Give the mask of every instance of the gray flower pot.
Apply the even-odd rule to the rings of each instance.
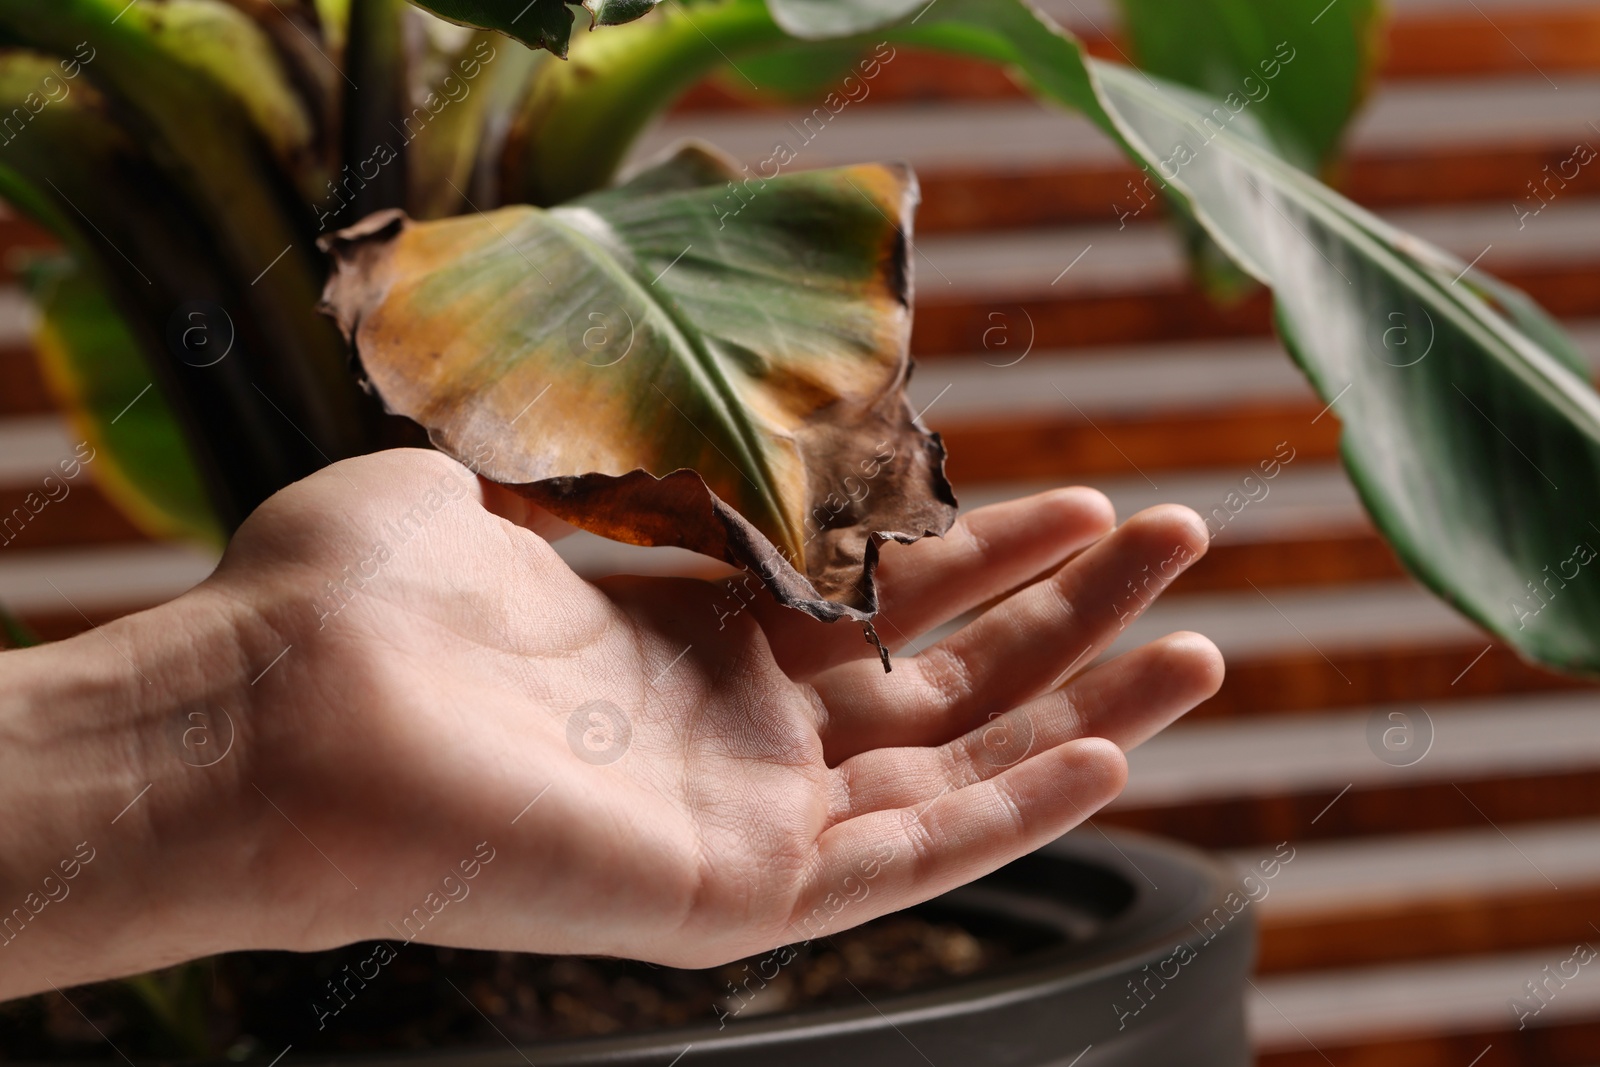
[[[1102,1067],[1180,1063],[1190,1067],[1243,1067],[1251,1061],[1243,1021],[1243,992],[1256,947],[1253,910],[1232,874],[1199,852],[1158,839],[1086,828],[936,901],[933,908],[978,930],[986,924],[1031,925],[1050,946],[968,979],[923,991],[845,1005],[733,1021],[722,1028],[702,1027],[544,1045],[322,1060],[340,1067],[530,1067],[750,1067],[814,1067],[818,1064],[878,1067]]]

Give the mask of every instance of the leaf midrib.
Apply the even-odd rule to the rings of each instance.
[[[711,385],[709,392],[720,402],[711,406],[738,450],[760,480],[754,482],[749,473],[736,467],[737,473],[753,486],[794,549],[797,570],[804,575],[804,545],[790,524],[775,488],[776,479],[762,447],[764,434],[751,418],[720,360],[696,338],[696,331],[670,297],[662,298],[604,242],[599,240],[583,226],[573,224],[567,216],[580,215],[597,227],[638,266],[638,257],[624,237],[601,213],[587,206],[571,205],[541,211],[542,216],[586,252],[608,278],[635,294],[659,312],[671,328],[669,351],[690,376]]]

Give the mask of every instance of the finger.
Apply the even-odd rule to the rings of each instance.
[[[1051,569],[1107,534],[1114,522],[1114,510],[1104,494],[1086,487],[1056,490],[978,509],[961,517],[943,538],[925,538],[909,545],[886,543],[876,575],[881,609],[873,625],[890,648],[903,646],[919,635]],[[791,677],[801,681],[829,667],[856,659],[879,660],[853,623],[824,624],[763,597],[751,605],[781,665]]]
[[[1033,757],[995,777],[943,795],[916,809],[902,808],[873,812],[831,827],[819,838],[817,864],[790,922],[798,939],[820,936],[917,904],[990,872],[1058,837],[1115,797],[1126,781],[1126,761],[1115,745],[1102,739],[1091,738],[1070,742]]]
[[[1217,691],[1223,679],[1223,661],[1215,645],[1199,634],[1182,632],[1152,642],[1085,673],[1070,684],[980,724],[949,743],[933,748],[875,749],[850,758],[835,770],[839,790],[829,824],[887,808],[914,807],[952,789],[961,789],[994,776],[1029,756],[1081,738],[1100,737],[1127,751],[1158,732]]]
[[[1208,541],[1205,526],[1193,511],[1172,504],[1142,511],[1050,577],[1016,593],[950,637],[900,664],[887,676],[870,663],[846,663],[812,680],[830,716],[820,727],[829,764],[871,748],[937,745],[961,734],[993,713],[1003,712],[1061,684],[1074,673],[1086,669],[1174,578],[1205,553]]]

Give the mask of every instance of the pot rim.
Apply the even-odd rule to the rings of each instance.
[[[1074,864],[1100,868],[1130,886],[1132,899],[1085,940],[1042,949],[990,971],[920,990],[889,994],[862,1003],[808,1007],[743,1021],[731,1029],[700,1022],[670,1029],[524,1045],[461,1047],[345,1054],[312,1052],[304,1062],[362,1067],[409,1067],[447,1055],[451,1067],[547,1067],[596,1067],[611,1063],[657,1062],[669,1066],[691,1048],[755,1056],[766,1048],[811,1040],[896,1031],[932,1020],[971,1019],[1112,980],[1168,956],[1179,945],[1209,942],[1190,917],[1209,912],[1239,885],[1237,876],[1218,859],[1183,844],[1128,831],[1108,831],[1092,826],[1081,828],[970,884],[943,895],[959,905],[961,896],[974,890],[995,900],[1024,891],[985,885],[1032,865]]]

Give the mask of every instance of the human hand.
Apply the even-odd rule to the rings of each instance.
[[[1189,510],[1151,508],[1113,530],[1110,504],[1092,489],[1064,490],[971,512],[944,539],[884,547],[878,632],[896,646],[1022,585],[957,633],[884,671],[856,626],[819,623],[759,596],[737,613],[719,582],[657,578],[579,579],[531,529],[538,513],[435,452],[393,451],[338,464],[279,493],[244,524],[213,577],[172,604],[54,646],[0,657],[0,674],[24,694],[71,670],[79,676],[51,729],[27,701],[0,703],[0,726],[30,742],[12,751],[61,803],[8,854],[46,857],[85,838],[104,842],[78,896],[0,950],[37,965],[5,979],[5,994],[132,971],[228,948],[314,949],[379,938],[539,952],[609,954],[697,968],[861,923],[976,878],[1060,835],[1117,795],[1129,749],[1217,690],[1221,658],[1206,638],[1179,633],[1097,666],[1094,660],[1144,602],[1205,550],[1205,527]],[[17,896],[34,878],[24,864],[0,859],[1,888]],[[195,759],[194,710],[209,714],[206,756]],[[148,791],[111,826],[104,821],[148,782]]]

